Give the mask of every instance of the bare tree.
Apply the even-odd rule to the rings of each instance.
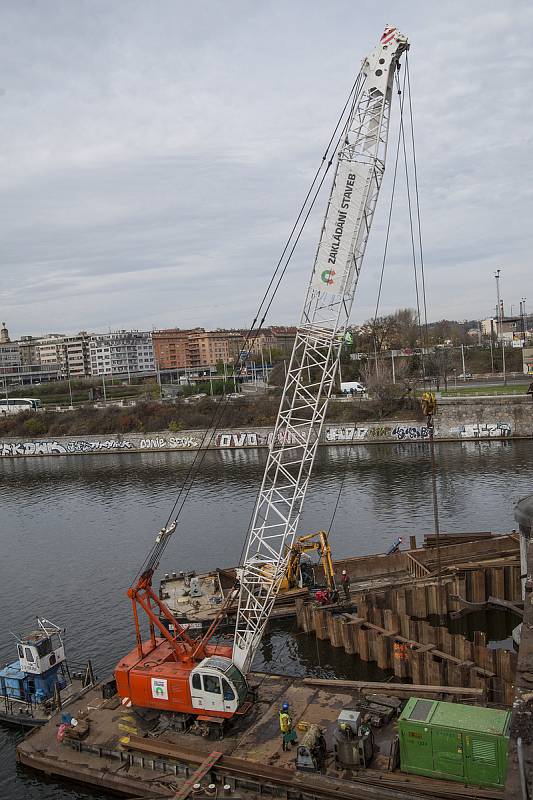
[[[454,353],[450,348],[441,347],[435,348],[434,352],[427,355],[425,360],[426,376],[434,378],[438,392],[442,382],[446,391],[448,385],[448,381],[450,374],[453,370],[455,363]]]

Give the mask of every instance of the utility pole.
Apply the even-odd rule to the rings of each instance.
[[[107,403],[106,391],[105,380],[105,373],[102,373],[103,394],[104,404],[105,406]]]
[[[461,344],[461,354],[462,360],[463,374],[463,378],[466,382],[466,370],[465,365],[464,348],[464,344]]]
[[[501,302],[500,297],[500,268],[495,273],[497,296],[497,306],[499,329],[499,337],[502,354],[502,362],[503,382],[505,386],[507,382],[506,377],[505,354],[505,348],[503,338],[503,319]]]
[[[491,371],[493,375],[494,373],[494,358],[493,349],[494,327],[494,321],[491,317],[490,322],[490,344],[491,366]]]
[[[264,384],[268,384],[268,376],[265,377],[265,363],[263,351],[263,349],[261,346],[261,355],[262,375],[262,380]]]
[[[397,383],[396,382],[395,367],[394,355],[394,352],[391,348],[391,358],[392,374],[393,384]]]

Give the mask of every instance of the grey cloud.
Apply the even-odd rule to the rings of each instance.
[[[532,10],[525,0],[506,6],[492,2],[399,5],[339,2],[196,3],[162,1],[155,6],[139,2],[40,2],[4,6],[0,15],[3,30],[10,31],[0,58],[2,133],[1,245],[3,270],[0,307],[13,333],[179,324],[240,325],[250,321],[362,57],[373,47],[385,22],[397,23],[413,41],[410,57],[430,317],[472,317],[489,313],[494,303],[493,269],[503,267],[503,293],[509,304],[528,294],[529,256],[532,249],[531,148],[532,112],[527,97],[531,63]],[[415,303],[403,180],[399,180],[382,303],[383,311]],[[387,171],[353,315],[358,322],[373,313],[380,270],[398,120],[395,106]],[[326,201],[325,195],[313,214],[270,320],[289,323],[298,317]]]

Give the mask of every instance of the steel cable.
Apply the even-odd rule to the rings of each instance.
[[[288,237],[273,273],[265,290],[257,311],[233,366],[233,374],[241,362],[241,355],[245,348],[253,345],[275,298],[287,269],[321,189],[328,171],[333,162],[333,155],[345,131],[347,122],[336,142],[332,153],[331,148],[351,100],[351,112],[358,96],[362,80],[362,71],[360,71],[352,87],[338,119],[294,224]],[[161,533],[161,538],[151,549],[136,578],[156,568],[169,537],[166,533],[173,518],[172,525],[177,524],[185,503],[201,466],[228,404],[227,398],[216,405],[200,444],[187,471]],[[309,201],[321,172],[324,172],[310,203]],[[262,315],[259,327],[255,327],[260,314]],[[299,226],[297,237],[293,237]]]

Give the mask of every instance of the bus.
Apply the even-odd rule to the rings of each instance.
[[[15,397],[11,398],[6,398],[0,399],[0,416],[4,416],[25,411],[35,411],[42,410],[42,405],[40,399],[30,398],[22,398]]]

